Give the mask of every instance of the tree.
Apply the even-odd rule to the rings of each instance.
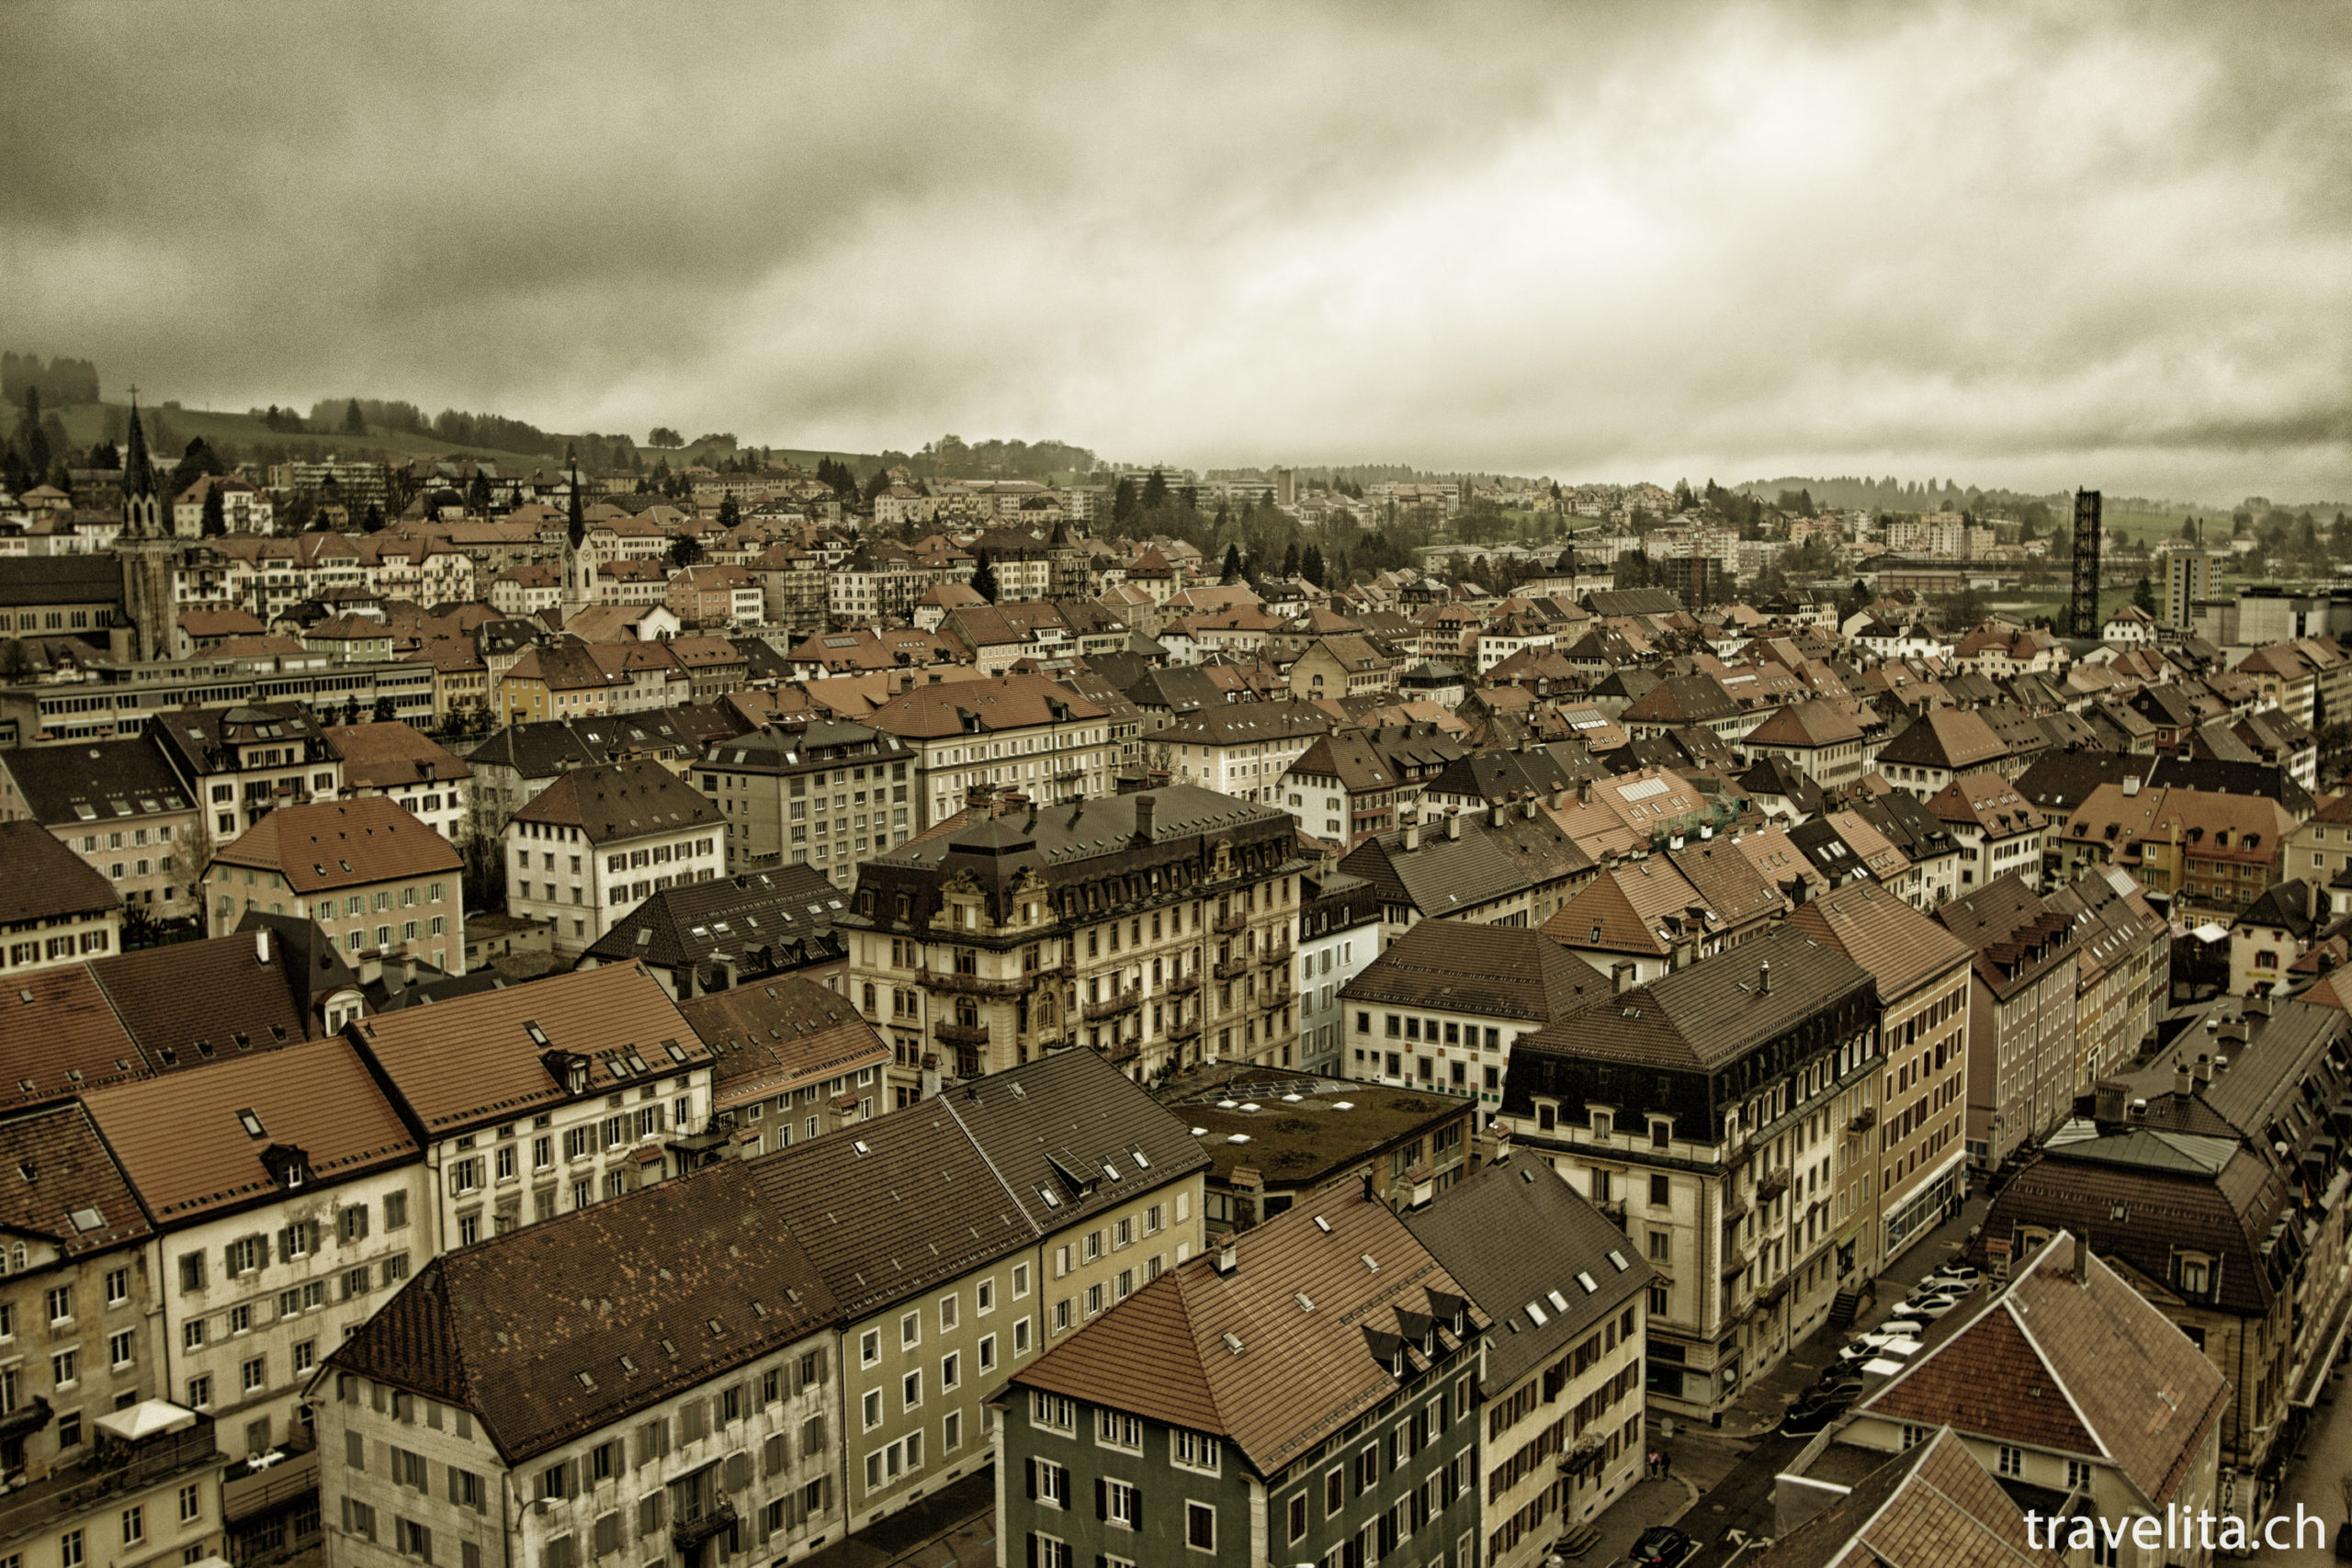
[[[2150,578],[2143,573],[2137,581],[2132,594],[2132,604],[2153,616],[2156,611],[2156,604]]]
[[[741,523],[741,508],[732,494],[722,499],[717,516],[717,523],[722,531],[732,530]]]
[[[492,498],[488,474],[478,466],[468,484],[467,502],[468,510],[479,515],[488,515],[492,506]]]
[[[342,434],[355,435],[366,434],[367,427],[358,400],[355,398],[347,400],[342,425]]]
[[[201,536],[208,537],[218,537],[226,535],[225,508],[220,484],[214,483],[207,486],[201,507]]]
[[[13,684],[21,682],[30,678],[33,672],[33,666],[22,641],[13,637],[0,644],[0,681]]]
[[[699,538],[691,535],[681,534],[673,540],[668,554],[669,562],[674,570],[682,570],[699,563],[705,556],[705,548]]]
[[[51,464],[51,454],[41,417],[40,398],[38,388],[27,387],[24,392],[24,400],[15,436],[17,451],[28,473],[36,478],[45,475]]]
[[[1650,560],[1644,551],[1633,550],[1620,555],[1615,561],[1613,572],[1614,586],[1621,590],[1650,587],[1655,585],[1655,576]]]
[[[394,698],[384,694],[377,699],[372,711],[372,723],[390,723],[398,720]]]
[[[92,446],[85,459],[85,467],[96,470],[119,471],[121,465],[120,453],[112,442],[101,441]]]
[[[674,429],[664,426],[656,426],[650,432],[647,446],[653,447],[677,448],[684,445],[682,436]]]
[[[1327,573],[1325,561],[1320,547],[1310,542],[1304,550],[1299,571],[1306,581],[1318,588],[1327,587]]]
[[[1164,474],[1156,468],[1147,478],[1138,498],[1140,507],[1143,511],[1151,512],[1166,506],[1169,501],[1169,487]]]
[[[2197,543],[2199,537],[2195,518],[2191,516],[2184,516],[2178,536],[2181,540],[2191,543]]]
[[[887,465],[879,465],[867,479],[862,491],[862,498],[869,505],[892,483]]]
[[[1225,584],[1236,584],[1242,581],[1244,573],[1243,558],[1238,542],[1227,544],[1222,568],[1221,581]]]
[[[1137,510],[1138,495],[1137,488],[1131,479],[1122,478],[1117,481],[1113,496],[1113,521],[1115,525],[1124,525]]]
[[[1000,588],[989,553],[985,548],[976,552],[976,563],[969,585],[984,601],[992,604],[998,600]]]
[[[362,531],[370,534],[381,531],[387,525],[383,506],[379,502],[370,501],[362,518]]]
[[[1295,580],[1300,574],[1301,558],[1298,544],[1294,540],[1286,548],[1282,561],[1281,575],[1284,581]]]

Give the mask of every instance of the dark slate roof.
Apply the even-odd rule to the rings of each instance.
[[[1822,810],[1823,799],[1819,787],[1803,770],[1785,758],[1777,755],[1763,758],[1740,775],[1737,783],[1752,795],[1772,795],[1786,797],[1799,812],[1810,816]]]
[[[0,880],[0,922],[21,922],[103,912],[119,908],[123,901],[107,877],[64,845],[48,828],[29,819],[0,822],[0,863],[9,874]]]
[[[798,1235],[849,1319],[855,1319],[1206,1165],[1187,1127],[1094,1052],[1067,1050],[969,1084],[907,1110],[769,1154],[747,1164],[762,1192]]]
[[[854,1069],[889,1063],[893,1051],[837,992],[805,976],[786,975],[732,987],[682,1001],[680,1010],[715,1058],[714,1100],[722,1109],[832,1078]]]
[[[1479,925],[1446,920],[1421,920],[1405,931],[1342,989],[1347,1001],[1432,1008],[1542,1024],[1609,994],[1610,980],[1587,962],[1536,929]]]
[[[1483,1396],[1494,1399],[1566,1350],[1638,1297],[1655,1275],[1623,1232],[1540,1158],[1526,1156],[1493,1162],[1439,1196],[1433,1204],[1405,1215],[1406,1226],[1495,1324],[1481,1371]],[[1532,1302],[1545,1317],[1539,1325],[1527,1309]]]
[[[1836,949],[1792,927],[1780,927],[1709,959],[1600,1000],[1519,1041],[1512,1056],[1513,1077],[1523,1055],[1551,1053],[1663,1067],[1710,1070],[1773,1038],[1827,1006],[1874,988],[1871,976]],[[1770,964],[1770,989],[1762,985],[1764,964]]]
[[[600,845],[717,823],[719,814],[708,799],[661,762],[648,759],[572,770],[563,773],[514,815],[513,820],[544,822],[581,828],[588,843]]]
[[[2099,787],[2134,777],[2144,779],[2154,760],[2148,757],[2111,751],[2068,750],[2044,752],[2016,780],[2015,791],[2048,816],[2060,818],[2069,814]]]
[[[831,1325],[835,1303],[807,1254],[768,1205],[750,1167],[729,1160],[619,1200],[601,1202],[435,1258],[330,1356],[328,1363],[472,1411],[506,1463],[517,1464],[755,1360]]]
[[[68,1258],[140,1241],[153,1230],[128,1179],[81,1103],[70,1103],[13,1118],[0,1125],[0,1166],[12,1171],[12,1179],[0,1186],[0,1228],[18,1236],[29,1234],[49,1239]]]
[[[2275,801],[2300,820],[2308,818],[2315,807],[2311,795],[2286,768],[2257,762],[2236,762],[2214,760],[2164,757],[2155,759],[2147,783],[2153,787],[2182,787],[2214,793],[2256,796]]]
[[[119,565],[112,554],[0,558],[0,606],[36,605],[78,603],[119,602],[122,594],[122,578]]]
[[[641,903],[587,951],[587,957],[605,964],[639,959],[654,967],[671,969],[705,963],[720,952],[741,958],[755,949],[814,941],[830,948],[832,919],[842,908],[842,896],[824,874],[806,865],[785,866],[671,886]]]
[[[2298,877],[2274,885],[2235,919],[2233,928],[2272,928],[2285,930],[2291,936],[2307,942],[2318,928],[2309,912],[2313,890],[2307,882]]]
[[[1408,905],[1428,917],[1441,917],[1521,892],[1529,886],[1528,878],[1504,846],[1489,838],[1482,818],[1462,818],[1460,839],[1448,839],[1442,826],[1433,825],[1419,829],[1419,846],[1408,850],[1403,829],[1368,839],[1342,860],[1341,869],[1379,887],[1385,902]]]
[[[158,749],[143,738],[9,750],[5,763],[30,816],[51,828],[88,824],[100,828],[114,819],[189,810],[192,805],[185,788]]]

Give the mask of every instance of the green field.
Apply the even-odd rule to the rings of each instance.
[[[266,445],[322,457],[340,452],[379,449],[401,456],[438,457],[461,454],[527,469],[558,462],[548,456],[459,446],[432,437],[373,428],[359,437],[336,432],[288,433],[270,430],[261,419],[246,413],[189,409],[149,409],[141,411],[148,417],[159,416],[179,440],[200,435],[209,445],[240,447]],[[118,408],[127,413],[128,405],[87,403],[50,411],[58,413],[78,455],[104,437],[108,408]],[[173,454],[157,453],[159,460]]]

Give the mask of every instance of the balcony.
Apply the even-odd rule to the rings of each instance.
[[[738,1520],[732,1502],[722,1494],[697,1508],[690,1505],[683,1506],[672,1530],[673,1547],[683,1556],[691,1557],[703,1543],[731,1528]]]
[[[1595,1206],[1604,1217],[1622,1227],[1625,1224],[1627,1211],[1624,1200],[1611,1199],[1599,1201]]]
[[[1112,995],[1102,999],[1085,1002],[1081,1008],[1081,1016],[1090,1022],[1110,1018],[1136,1010],[1143,1000],[1143,988],[1138,985],[1122,992],[1114,990]]]
[[[1173,975],[1166,981],[1163,989],[1171,996],[1183,996],[1192,994],[1199,989],[1201,983],[1200,974],[1196,971]]]
[[[1191,1018],[1179,1020],[1169,1023],[1166,1033],[1169,1039],[1174,1042],[1182,1042],[1198,1038],[1203,1031],[1203,1020],[1196,1014]]]
[[[1222,934],[1237,933],[1244,930],[1247,922],[1246,911],[1236,909],[1217,916],[1213,921],[1212,928],[1214,931]]]
[[[1877,1119],[1877,1111],[1875,1107],[1867,1107],[1849,1120],[1848,1132],[1858,1134],[1869,1131],[1875,1125]]]
[[[1279,945],[1261,950],[1258,961],[1270,967],[1287,964],[1295,955],[1295,948],[1286,942]]]
[[[1253,961],[1246,956],[1236,956],[1215,964],[1213,970],[1215,976],[1220,980],[1231,980],[1240,978],[1253,967]]]
[[[1757,1197],[1759,1201],[1768,1202],[1784,1194],[1790,1189],[1791,1174],[1786,1167],[1774,1169],[1758,1180]]]
[[[986,1047],[989,1040],[989,1027],[985,1024],[965,1024],[948,1021],[933,1023],[933,1030],[935,1040],[950,1044],[971,1047]]]
[[[999,977],[951,972],[925,972],[921,976],[922,983],[931,989],[958,994],[1016,997],[1026,994],[1034,983],[1031,976]]]

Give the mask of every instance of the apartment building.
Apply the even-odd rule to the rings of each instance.
[[[689,776],[718,812],[728,871],[781,864],[810,864],[844,890],[851,886],[857,863],[911,838],[919,807],[918,750],[898,738],[864,725],[820,719],[802,729],[763,728],[713,743]]]
[[[218,851],[204,881],[211,935],[229,935],[246,912],[308,916],[348,953],[413,956],[454,975],[465,972],[459,854],[446,840],[387,796],[369,797],[284,807]]]
[[[1933,917],[1974,952],[1969,1008],[1966,1139],[1973,1168],[1990,1169],[2059,1128],[2072,1107],[2077,1053],[2075,1005],[2080,975],[2072,920],[2052,909],[2014,874],[1939,908]]]
[[[2170,923],[2149,906],[2136,883],[2124,872],[2086,870],[2070,884],[2046,896],[2044,905],[2071,924],[2076,964],[2072,1094],[2077,1099],[2089,1094],[2100,1079],[2129,1069],[2156,1033],[2168,1004],[2171,976]]]
[[[913,675],[900,676],[900,690],[863,719],[866,726],[895,737],[915,756],[919,832],[955,815],[975,788],[1019,790],[1043,803],[1110,795],[1120,751],[1107,711],[1042,674],[1009,674],[984,680],[915,685]]]
[[[415,1563],[574,1565],[605,1560],[706,1562],[736,1552],[790,1562],[842,1535],[838,1350],[833,1298],[806,1253],[767,1210],[749,1168],[732,1161],[609,1204],[596,1205],[435,1260],[334,1353],[311,1389],[322,1451],[321,1508],[335,1568]]]
[[[1966,1111],[1973,950],[1934,921],[1873,885],[1857,884],[1809,899],[1790,917],[1792,926],[1835,948],[1872,975],[1877,989],[1883,1058],[1877,1096],[1865,1094],[1848,1132],[1859,1134],[1859,1146],[1840,1145],[1841,1168],[1849,1158],[1876,1168],[1857,1240],[1855,1268],[1864,1279],[1880,1271],[1958,1208],[1966,1189]]]
[[[1357,1079],[1476,1100],[1488,1115],[1500,1109],[1510,1051],[1520,1039],[1610,993],[1611,978],[1540,931],[1515,927],[1479,927],[1448,919],[1416,923],[1385,949],[1339,992],[1347,1028],[1342,1072]]]
[[[322,1038],[154,1079],[90,1089],[83,1102],[154,1224],[142,1260],[162,1345],[155,1386],[189,1410],[209,1417],[232,1458],[266,1461],[232,1470],[223,1497],[228,1530],[242,1540],[295,1532],[315,1485],[317,1457],[302,1392],[321,1362],[433,1249],[418,1220],[432,1201],[416,1141],[345,1041]],[[266,1484],[241,1484],[266,1472]]]
[[[1527,1568],[1544,1560],[1556,1538],[1585,1526],[1634,1486],[1643,1473],[1646,1306],[1655,1271],[1633,1253],[1623,1233],[1540,1160],[1500,1158],[1404,1218],[1407,1227],[1493,1324],[1480,1371],[1477,1477],[1485,1568]]]
[[[515,918],[552,922],[555,951],[574,955],[594,945],[619,919],[653,892],[678,883],[708,880],[724,869],[719,815],[694,787],[657,760],[645,759],[578,768],[560,774],[508,820],[501,835],[508,870],[507,912]]]
[[[1199,784],[1246,800],[1280,806],[1283,798],[1283,776],[1333,727],[1329,716],[1310,704],[1248,703],[1201,708],[1182,716],[1152,736],[1148,746],[1156,766],[1168,771],[1177,782]]]
[[[301,702],[182,709],[157,715],[145,728],[205,814],[205,829],[214,843],[229,843],[276,808],[336,798],[342,789],[342,761],[327,740],[323,726]]]
[[[1007,1562],[1233,1564],[1399,1561],[1471,1568],[1479,1562],[1480,1496],[1476,1443],[1484,1411],[1477,1371],[1493,1321],[1389,1209],[1344,1186],[1158,1278],[1133,1301],[1013,1373],[1001,1401],[996,1518]]]
[[[2047,821],[2034,806],[2018,794],[2013,782],[1996,772],[1984,771],[1960,775],[1928,799],[1927,806],[1951,834],[1958,849],[1958,890],[1964,895],[2014,872],[2030,886],[2040,886]]]
[[[707,1163],[721,1142],[711,1131],[713,1055],[682,1017],[669,994],[640,964],[602,966],[364,1019],[347,1027],[347,1038],[404,1113],[424,1161],[430,1206],[419,1215],[427,1251],[444,1252],[587,1207]]]
[[[769,1205],[799,1240],[834,1296],[841,1345],[844,1524],[859,1529],[989,1462],[997,1444],[981,1401],[1009,1375],[1193,1256],[1201,1245],[1201,1172],[1207,1161],[1183,1124],[1091,1053],[1068,1051],[926,1102],[926,1114],[893,1115],[766,1155],[748,1166]]]
[[[943,1071],[958,1078],[1001,1071],[1055,1049],[1081,1044],[1142,1081],[1206,1061],[1244,1059],[1284,1066],[1295,1057],[1298,995],[1294,974],[1302,884],[1287,816],[1193,785],[1048,806],[982,800],[959,829],[919,838],[863,865],[852,907],[836,923],[849,939],[852,1001],[899,1053],[894,1081],[903,1100],[915,1092],[910,1070],[935,1049]]]
[[[55,746],[14,748],[0,752],[0,821],[30,820],[40,824],[112,884],[122,898],[125,915],[163,922],[198,916],[202,907],[197,874],[196,837],[201,827],[198,809],[186,786],[150,740],[137,739]]]
[[[1297,943],[1299,964],[1298,1064],[1306,1070],[1335,1077],[1343,1076],[1344,1009],[1339,995],[1378,953],[1381,904],[1375,888],[1364,880],[1333,871],[1317,877],[1310,873],[1303,878]]]
[[[334,726],[328,732],[329,742],[344,763],[345,793],[351,797],[380,796],[393,801],[433,831],[454,844],[462,843],[473,830],[470,800],[471,768],[461,759],[404,722]]]
[[[0,853],[11,873],[0,896],[0,954],[7,973],[28,973],[75,963],[119,949],[123,903],[113,883],[36,821],[0,821]]]
[[[1860,1261],[1859,1231],[1867,1219],[1874,1163],[1859,1158],[1853,1122],[1873,1098],[1880,1066],[1874,981],[1867,970],[1801,931],[1782,926],[1736,950],[1619,993],[1520,1040],[1510,1057],[1501,1118],[1516,1145],[1558,1169],[1596,1205],[1624,1204],[1627,1232],[1658,1276],[1648,1306],[1648,1384],[1654,1405],[1688,1417],[1711,1418],[1823,1320]]]

